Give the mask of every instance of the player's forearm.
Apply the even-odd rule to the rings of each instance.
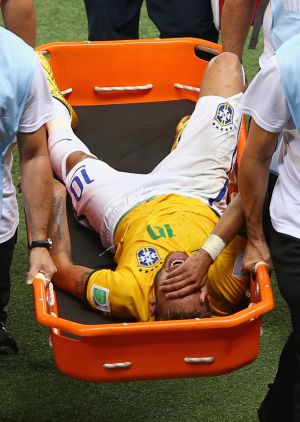
[[[49,161],[48,155],[38,155],[31,159],[21,163],[22,191],[26,216],[32,239],[36,240],[48,238],[48,225],[53,194],[52,185],[52,172]]]
[[[226,246],[237,235],[244,224],[244,216],[241,204],[239,195],[236,195],[232,200],[230,204],[225,211],[220,220],[217,224],[214,229],[210,234],[207,239],[198,252],[201,256],[207,270],[212,263],[216,260]],[[203,257],[203,253],[207,255],[205,260]]]
[[[6,28],[17,35],[34,48],[35,45],[36,35],[36,18],[34,6],[32,0],[1,0],[1,9],[3,17],[4,24]]]
[[[231,201],[222,216],[220,220],[215,227],[212,233],[218,236],[223,240],[226,245],[237,235],[244,225],[245,221],[244,215],[239,194],[237,194]]]
[[[86,300],[86,286],[90,275],[93,270],[90,268],[78,265],[71,264],[61,265],[61,259],[57,260],[55,255],[50,255],[58,271],[53,275],[53,281],[56,286],[61,289],[73,295],[82,300]]]
[[[221,27],[223,50],[228,52],[232,52],[238,55],[241,61],[244,46],[250,26],[254,16],[256,3],[255,0],[226,0],[222,12],[222,16]]]
[[[56,286],[70,293],[83,300],[85,297],[86,284],[92,269],[78,265],[74,265],[72,259],[70,235],[68,225],[66,207],[66,189],[61,183],[55,180],[52,180],[54,194],[51,209],[49,224],[49,235],[53,241],[53,245],[51,251],[51,257],[58,271],[53,275],[53,280]]]

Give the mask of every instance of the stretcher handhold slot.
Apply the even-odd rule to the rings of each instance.
[[[196,44],[195,50],[206,52],[214,55],[218,55],[222,52],[221,48],[220,50],[207,46],[199,44],[197,46]]]

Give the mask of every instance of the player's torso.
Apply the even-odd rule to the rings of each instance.
[[[173,251],[183,251],[190,255],[201,247],[207,236],[215,225],[218,219],[214,212],[206,205],[197,199],[182,197],[178,195],[166,195],[168,196],[158,197],[138,206],[130,212],[122,219],[117,228],[115,234],[115,243],[117,247],[115,258],[118,265],[122,266],[124,262],[131,262],[134,273],[142,275],[154,272],[160,268],[166,256]]]

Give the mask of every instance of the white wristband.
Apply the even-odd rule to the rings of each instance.
[[[206,241],[201,248],[202,249],[206,251],[211,257],[213,261],[215,261],[217,257],[218,257],[225,247],[226,245],[224,241],[218,236],[214,234],[210,234],[207,239]]]

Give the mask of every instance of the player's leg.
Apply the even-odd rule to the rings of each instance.
[[[237,56],[230,53],[229,54],[225,53],[217,57],[209,63],[205,72],[201,86],[200,97],[213,95],[214,96],[229,97],[244,91],[245,87],[244,74],[243,68],[241,65]],[[181,138],[183,131],[188,123],[190,116],[184,116],[177,125],[176,130],[175,139],[171,150],[176,148]]]
[[[200,97],[208,96],[212,95],[227,98],[231,97],[245,90],[245,85],[243,68],[237,56],[232,53],[223,53],[217,56],[209,62],[205,72],[201,86]]]
[[[67,108],[59,101],[53,99],[56,118],[47,125],[48,135],[48,145],[51,164],[55,173],[64,184],[71,198],[74,212],[80,223],[93,229],[100,235],[104,246],[112,246],[112,233],[120,217],[141,200],[137,193],[139,184],[142,184],[142,180],[145,175],[138,175],[131,173],[119,172],[92,154],[87,147],[74,133],[71,127],[71,120]]]
[[[64,181],[67,173],[75,164],[89,156],[94,156],[84,144],[74,133],[72,129],[78,124],[78,118],[76,113],[72,107],[62,95],[58,87],[52,70],[49,62],[43,54],[37,51],[37,55],[44,71],[53,100],[53,104],[55,112],[55,119],[52,121],[47,123],[48,141],[48,146],[50,157],[52,167],[57,177]],[[66,169],[67,158],[72,155],[73,160],[68,163],[70,168]]]
[[[179,144],[152,172],[152,182],[156,185],[158,178],[162,187],[166,186],[169,191],[189,196],[199,197],[212,206],[216,204],[216,209],[222,210],[226,204],[226,200],[228,177],[234,163],[239,131],[241,122],[241,116],[237,107],[240,101],[244,88],[242,67],[237,57],[230,53],[223,53],[210,62],[204,75],[201,87],[201,95],[191,116],[183,131]]]
[[[76,113],[72,107],[64,97],[61,93],[57,85],[51,66],[49,62],[46,58],[41,52],[37,51],[36,52],[38,58],[43,69],[45,75],[47,79],[49,89],[53,98],[55,98],[63,104],[64,104],[68,111],[70,115],[71,119],[71,124],[72,128],[76,127],[76,126],[78,122],[78,118]]]
[[[69,171],[79,162],[89,157],[92,158],[96,158],[90,151],[86,145],[76,136],[71,127],[71,119],[67,108],[59,101],[55,98],[53,98],[53,102],[56,118],[46,125],[48,134],[48,149],[52,168],[57,177],[65,183],[66,177]]]

